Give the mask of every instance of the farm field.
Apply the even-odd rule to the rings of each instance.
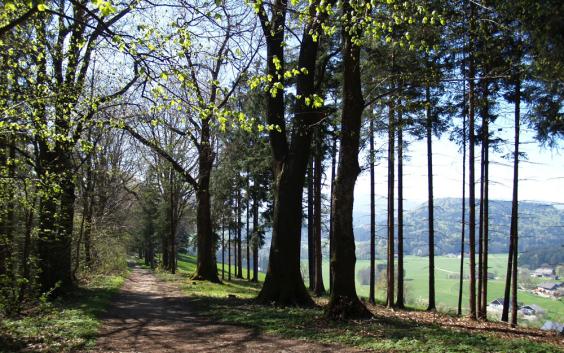
[[[445,312],[455,313],[457,305],[459,280],[455,278],[449,278],[449,274],[459,274],[460,259],[456,257],[436,256],[435,263],[436,299],[438,310]],[[416,308],[424,309],[427,303],[428,283],[428,261],[427,257],[406,256],[404,261],[405,269],[406,298],[408,306]],[[545,319],[560,322],[564,322],[564,301],[541,297],[525,291],[519,291],[518,302],[525,304],[536,304],[542,307],[546,312]],[[495,274],[496,278],[488,281],[488,302],[503,296],[507,256],[503,254],[491,254],[489,258],[489,272]],[[369,297],[369,286],[360,284],[359,272],[370,266],[369,260],[357,260],[356,268],[357,274],[355,279],[358,293],[360,297]],[[385,295],[385,277],[381,281],[377,278],[376,300],[384,301]],[[468,300],[468,287],[467,280],[464,280],[462,310],[467,310]],[[324,259],[323,270],[324,285],[328,286],[329,280],[329,261]],[[307,282],[307,260],[302,260],[302,272]],[[469,265],[466,259],[464,272],[467,273]],[[376,264],[384,264],[385,260],[376,260]]]

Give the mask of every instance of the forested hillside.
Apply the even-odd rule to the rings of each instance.
[[[519,207],[519,227],[521,234],[519,246],[519,251],[524,252],[532,248],[545,247],[560,248],[564,243],[564,210],[546,203],[520,202]],[[437,246],[436,255],[456,254],[460,253],[461,216],[460,211],[461,199],[435,199],[435,225]],[[426,203],[404,213],[405,229],[405,240],[404,251],[408,254],[424,256],[428,255],[427,224],[427,205]],[[506,253],[508,249],[508,241],[510,233],[511,207],[511,201],[489,200],[491,235],[489,239],[489,248],[491,253]],[[355,239],[359,242],[367,242],[370,238],[369,225],[357,225],[355,229]],[[367,258],[366,243],[361,243],[357,252],[363,258]],[[385,249],[385,241],[380,238],[377,248]],[[377,217],[378,222],[386,222],[382,217]]]

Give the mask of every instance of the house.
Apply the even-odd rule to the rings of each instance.
[[[555,331],[559,333],[560,334],[564,334],[564,324],[556,322],[550,321],[546,321],[541,328],[541,330],[550,331]]]
[[[528,316],[533,316],[537,314],[536,310],[530,305],[524,305],[519,308],[518,312],[523,315]]]
[[[488,304],[488,307],[493,311],[499,311],[503,310],[504,300],[503,298],[499,298],[494,300]],[[511,308],[511,304],[510,302],[510,306]]]
[[[532,277],[546,278],[557,279],[557,275],[556,277],[553,269],[549,267],[542,267],[532,271],[534,272],[531,274],[531,278]]]
[[[539,284],[532,292],[540,296],[556,298],[562,296],[562,288],[564,288],[564,283],[546,282]]]

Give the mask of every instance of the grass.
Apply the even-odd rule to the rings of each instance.
[[[447,276],[452,273],[459,274],[460,259],[455,257],[435,256],[436,302],[440,311],[450,313],[456,313],[459,280]],[[423,309],[427,307],[428,287],[428,257],[406,256],[404,261],[405,265],[405,275],[406,297],[409,307],[417,309]],[[544,318],[536,325],[544,323],[544,319],[560,322],[564,322],[564,301],[537,296],[529,292],[520,290],[518,300],[524,304],[536,304],[542,307],[546,312]],[[496,280],[488,280],[488,301],[490,302],[498,298],[503,297],[505,284],[505,274],[507,263],[507,255],[499,254],[490,254],[489,259],[489,272],[496,274]],[[370,286],[361,284],[360,280],[357,275],[356,285],[359,296],[368,298]],[[467,310],[468,300],[468,281],[465,279],[463,290],[463,309]],[[377,287],[376,300],[385,301],[385,289],[383,283]],[[357,260],[356,267],[357,272],[370,266],[369,260]],[[323,275],[326,285],[329,279],[329,261],[323,261]],[[303,272],[307,277],[307,260],[302,261]],[[465,272],[468,272],[469,264],[466,258],[465,265]],[[377,260],[376,264],[384,264],[386,260]],[[528,279],[537,282],[547,281],[540,279]],[[521,320],[520,324],[527,324],[526,320]]]
[[[0,321],[0,353],[11,353],[23,350],[27,352],[70,352],[79,349],[93,347],[99,326],[98,316],[103,312],[110,302],[112,296],[119,290],[125,279],[124,275],[100,275],[92,278],[83,286],[79,287],[70,294],[51,303],[43,302],[29,310],[20,317],[6,318]]]
[[[180,274],[174,275],[161,275],[165,279],[178,281],[187,296],[191,297],[193,305],[197,305],[198,313],[227,324],[233,324],[251,327],[263,332],[277,335],[287,338],[300,339],[351,346],[383,352],[431,352],[435,353],[448,352],[521,352],[525,353],[544,352],[562,352],[561,348],[550,344],[534,342],[524,339],[509,339],[491,334],[479,333],[471,333],[467,331],[444,328],[437,325],[416,323],[408,320],[386,317],[378,317],[370,321],[334,322],[325,320],[322,308],[303,309],[295,308],[283,308],[255,305],[251,299],[259,292],[260,285],[241,280],[226,281],[222,284],[194,281],[188,279],[191,270],[195,268],[194,257],[184,256],[179,259]]]

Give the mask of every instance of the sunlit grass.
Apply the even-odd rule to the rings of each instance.
[[[177,276],[167,275],[167,279],[177,281],[186,295],[192,299],[192,303],[200,314],[228,324],[235,324],[258,329],[262,332],[281,336],[287,338],[299,339],[352,346],[382,352],[431,352],[435,353],[458,352],[504,352],[521,353],[562,352],[561,348],[553,345],[534,342],[524,339],[508,339],[490,334],[461,331],[430,324],[424,324],[388,317],[378,317],[372,320],[364,321],[334,322],[325,319],[323,309],[319,307],[310,309],[292,308],[285,308],[257,305],[253,300],[261,286],[242,280],[225,281],[221,284],[191,280],[187,274],[194,270],[195,265],[193,257],[182,257],[179,261],[180,272]]]

